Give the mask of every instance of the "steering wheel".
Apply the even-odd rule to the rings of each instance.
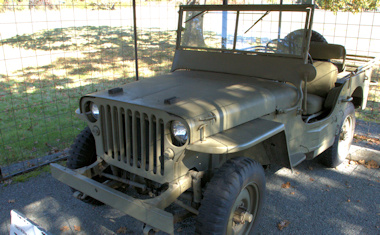
[[[272,40],[268,42],[265,47],[265,53],[266,53],[270,52],[275,53],[276,49],[275,51],[276,47],[272,46],[269,45],[274,42],[272,41],[274,40]]]

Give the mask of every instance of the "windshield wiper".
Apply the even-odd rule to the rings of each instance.
[[[246,30],[244,34],[245,34],[249,31],[260,21],[267,15],[271,12],[269,11],[268,11],[262,15],[248,30]]]
[[[201,11],[201,12],[191,17],[183,23],[186,23],[192,20],[200,15],[205,14],[203,13],[207,13],[207,11]]]

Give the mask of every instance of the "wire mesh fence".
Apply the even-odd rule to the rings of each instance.
[[[73,139],[84,127],[85,123],[76,118],[74,112],[78,105],[79,98],[84,94],[117,86],[135,80],[135,64],[133,24],[133,10],[131,1],[79,1],[49,0],[7,1],[3,0],[0,4],[0,143],[0,162],[1,176],[6,177],[18,172],[34,168],[65,156]],[[174,54],[178,5],[189,2],[163,1],[137,1],[137,24],[139,76],[142,79],[169,72]],[[380,56],[380,12],[366,12],[355,14],[340,12],[336,14],[316,9],[313,28],[325,36],[328,42],[345,45],[349,54]],[[367,109],[358,114],[358,118],[375,123],[380,123],[380,86],[374,84],[371,88]],[[255,1],[235,1],[234,4],[266,3]],[[379,81],[380,73],[377,67],[373,73],[374,80]],[[222,1],[208,1],[207,4],[222,4]]]
[[[380,56],[380,12],[365,12],[357,14],[354,14],[346,12],[340,12],[336,14],[327,11],[317,10],[315,15],[313,28],[322,34],[331,43],[340,44],[345,46],[348,54],[370,56]],[[372,74],[372,79],[371,90],[369,94],[367,107],[365,110],[358,113],[358,118],[368,121],[380,123],[380,108],[379,104],[380,98],[380,88],[377,84],[380,76],[379,66],[377,65]]]

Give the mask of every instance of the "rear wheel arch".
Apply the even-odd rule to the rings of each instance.
[[[333,145],[331,146],[322,153],[320,155],[318,158],[320,162],[324,165],[328,167],[336,167],[342,163],[348,155],[351,144],[353,139],[355,128],[356,119],[355,116],[355,108],[352,102],[348,102],[344,109],[343,120],[339,127],[339,131],[335,137]]]
[[[357,87],[351,95],[351,96],[353,99],[352,103],[353,103],[355,108],[358,108],[362,106],[363,102],[363,88],[359,86],[360,87]]]

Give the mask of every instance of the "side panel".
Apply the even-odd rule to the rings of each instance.
[[[369,92],[369,88],[371,80],[372,68],[367,68],[369,69],[363,70],[361,71],[351,77],[351,82],[350,86],[351,96],[356,91],[358,87],[361,88],[362,93],[360,94],[361,96],[362,101],[360,106],[363,111],[366,108],[367,100]]]

